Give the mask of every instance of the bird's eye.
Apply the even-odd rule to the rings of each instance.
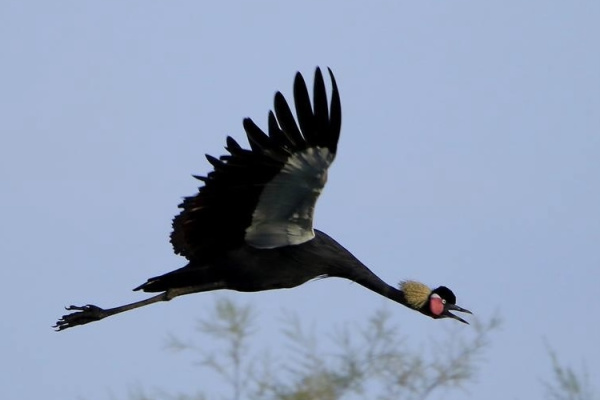
[[[442,299],[442,304],[446,304],[446,300],[444,299]]]

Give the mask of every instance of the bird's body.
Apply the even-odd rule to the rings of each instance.
[[[184,199],[181,213],[174,218],[171,239],[174,251],[188,259],[188,264],[182,268],[151,279],[134,290],[162,293],[142,301],[106,310],[92,305],[66,308],[77,312],[62,317],[55,326],[60,330],[94,321],[119,313],[186,294],[222,289],[250,292],[296,287],[310,280],[325,277],[337,277],[352,280],[371,290],[433,318],[451,317],[466,323],[448,310],[470,312],[455,305],[456,299],[451,291],[443,286],[433,290],[422,284],[410,281],[401,283],[400,290],[387,284],[331,237],[313,228],[313,216],[315,204],[326,182],[328,169],[335,157],[341,126],[341,107],[337,85],[331,71],[332,97],[329,105],[321,71],[316,68],[312,105],[303,77],[298,72],[294,85],[294,94],[297,122],[283,96],[278,92],[275,97],[275,112],[269,114],[269,131],[268,136],[249,119],[243,121],[251,149],[244,149],[230,137],[226,138],[228,154],[217,159],[206,155],[214,170],[205,177],[194,176],[204,183],[196,195]]]
[[[315,230],[315,238],[301,244],[270,249],[258,249],[246,244],[228,251],[211,261],[201,264],[191,263],[180,269],[152,279],[135,289],[150,292],[161,292],[172,289],[190,286],[190,282],[194,282],[200,287],[218,285],[222,288],[244,292],[250,292],[297,287],[310,280],[323,277],[334,277],[345,278],[359,283],[371,281],[375,281],[383,286],[388,286],[348,251],[325,233]],[[358,266],[356,268],[347,268],[350,264]]]

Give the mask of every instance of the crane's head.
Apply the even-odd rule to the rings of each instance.
[[[400,283],[400,288],[404,294],[405,299],[408,306],[418,311],[435,319],[444,318],[452,318],[464,323],[468,324],[468,322],[458,316],[451,313],[450,311],[455,311],[473,314],[468,310],[460,307],[456,305],[456,296],[449,288],[442,286],[432,290],[427,286],[419,282],[413,281],[404,281]]]

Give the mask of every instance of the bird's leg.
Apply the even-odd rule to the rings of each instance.
[[[104,309],[94,305],[77,306],[71,305],[65,309],[69,311],[77,311],[72,313],[64,315],[56,323],[53,327],[57,331],[61,331],[76,326],[81,325],[100,320],[107,317],[158,302],[171,300],[175,297],[185,294],[193,293],[201,291],[216,289],[218,287],[206,287],[193,287],[170,289],[160,294],[150,298],[132,303],[109,309]]]
[[[109,309],[104,309],[94,305],[89,304],[84,306],[76,306],[72,305],[64,308],[69,311],[77,311],[62,316],[53,327],[58,331],[100,320],[107,317],[157,302],[170,300],[172,297],[167,296],[168,292],[164,292],[156,296],[140,301]]]

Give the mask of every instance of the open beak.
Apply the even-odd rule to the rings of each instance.
[[[446,306],[443,314],[442,315],[446,317],[455,319],[463,323],[468,324],[469,324],[467,321],[454,314],[451,313],[450,310],[471,314],[473,314],[472,312],[468,310],[458,306],[454,304],[446,304]]]

